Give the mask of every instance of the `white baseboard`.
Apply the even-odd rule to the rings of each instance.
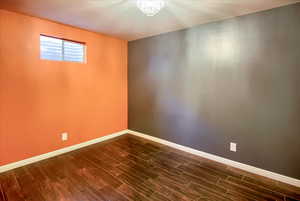
[[[108,140],[125,134],[128,133],[128,130],[125,130],[111,134],[95,139],[78,144],[67,147],[40,155],[32,157],[27,159],[12,163],[2,166],[0,166],[0,173],[4,172],[20,167],[33,163],[46,159],[53,157],[72,151],[88,146],[94,144]]]
[[[272,172],[252,166],[238,162],[234,161],[218,156],[204,152],[191,148],[174,143],[158,138],[138,132],[130,130],[128,130],[127,133],[140,137],[159,143],[178,149],[183,151],[209,159],[215,161],[237,168],[241,169],[245,171],[259,175],[266,177],[285,183],[299,187],[300,187],[300,180],[289,177]]]
[[[36,162],[53,157],[72,151],[94,144],[98,143],[120,136],[128,133],[133,135],[147,139],[152,141],[166,145],[180,150],[196,155],[215,161],[237,168],[241,169],[245,171],[266,177],[285,183],[300,187],[300,180],[289,177],[272,172],[252,166],[234,161],[218,156],[204,152],[191,148],[174,143],[158,138],[138,132],[130,130],[124,130],[119,132],[108,135],[92,140],[71,146],[67,147],[51,152],[33,157],[20,161],[8,164],[0,167],[0,173],[4,172]]]

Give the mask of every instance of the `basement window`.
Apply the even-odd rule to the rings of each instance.
[[[44,35],[40,35],[40,57],[41,59],[57,61],[64,61],[73,62],[84,63],[85,61],[85,44],[80,42],[77,42],[69,40],[61,39],[53,37],[46,36]]]

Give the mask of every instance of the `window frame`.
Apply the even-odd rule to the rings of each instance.
[[[87,64],[87,46],[85,42],[82,42],[69,39],[53,36],[48,35],[44,34],[40,34],[39,40],[40,56],[40,60],[44,60],[58,62],[66,62],[82,64]],[[41,41],[41,37],[46,37],[61,40],[62,42],[62,60],[54,60],[42,58]],[[64,42],[69,42],[82,45],[83,47],[83,61],[69,61],[64,59],[65,55],[65,49]]]

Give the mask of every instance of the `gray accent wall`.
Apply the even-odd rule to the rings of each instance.
[[[142,132],[163,139],[199,150],[285,175],[300,179],[300,3],[218,22],[198,26],[193,28],[129,42],[129,129]],[[230,141],[237,143],[237,153],[229,152]]]

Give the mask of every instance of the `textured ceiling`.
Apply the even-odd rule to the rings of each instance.
[[[157,15],[153,17],[147,17],[136,8],[135,0],[0,0],[0,8],[24,13],[35,16],[86,29],[93,31],[111,35],[128,40],[133,40],[185,28],[200,24],[242,15],[273,8],[297,2],[300,0],[166,0],[166,7]]]

